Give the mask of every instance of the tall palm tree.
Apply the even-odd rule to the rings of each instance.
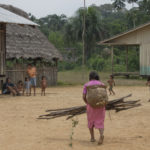
[[[85,36],[85,52],[86,58],[89,58],[91,54],[92,50],[93,49],[94,49],[96,42],[102,39],[103,39],[104,29],[101,19],[101,14],[96,10],[94,6],[92,6],[90,7],[85,9],[81,8],[77,11],[75,17],[71,18],[70,18],[69,22],[66,26],[66,36],[68,39],[72,39],[72,41],[82,41],[83,22],[83,16],[85,12],[86,21],[85,19],[85,29],[86,27]]]

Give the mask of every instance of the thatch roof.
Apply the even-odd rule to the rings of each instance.
[[[33,28],[33,27],[25,25],[23,26],[18,25],[14,24],[7,24],[6,27],[6,57],[7,59],[16,58],[26,58],[26,59],[30,58],[34,59],[38,58],[42,58],[48,61],[50,61],[54,59],[61,59],[61,55],[55,47],[50,43],[46,37],[38,28],[38,27]],[[0,5],[0,7],[2,7],[10,11],[19,15],[27,18],[27,13],[19,9],[12,6],[6,5]]]

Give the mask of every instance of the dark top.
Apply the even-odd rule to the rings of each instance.
[[[14,84],[12,83],[4,83],[2,89],[3,94],[10,94],[10,92],[8,88],[8,86],[13,87],[14,87]]]

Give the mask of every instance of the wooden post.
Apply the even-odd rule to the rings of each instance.
[[[56,74],[55,85],[57,85],[58,79],[58,59],[56,59],[56,63],[55,70]]]
[[[84,71],[85,67],[85,29],[86,31],[85,21],[86,17],[85,19],[86,15],[85,12],[86,14],[85,10],[86,12],[86,1],[84,0],[84,8],[83,21],[83,25],[82,38],[83,47],[82,54],[82,79],[84,80],[85,69]]]
[[[1,94],[3,94],[3,80],[1,80]]]
[[[114,52],[114,47],[112,45],[111,50],[111,60],[112,70],[111,71],[113,75],[114,69],[113,67],[114,63],[114,54],[113,50]]]
[[[84,68],[85,62],[85,27],[86,29],[85,22],[85,9],[86,11],[85,4],[85,0],[84,1],[84,8],[83,21],[83,27],[82,36],[83,48],[83,52],[82,56],[83,54],[82,58],[83,56],[82,61],[82,65]]]
[[[5,75],[5,63],[6,57],[5,59],[6,55],[6,24],[2,23],[0,23],[0,31],[1,29],[0,36],[0,75],[1,77],[0,78],[3,77],[1,80],[1,88],[3,86],[3,82]]]
[[[128,46],[126,46],[126,72],[128,72]]]
[[[5,73],[5,60],[6,46],[6,24],[1,23],[0,25],[0,29],[4,32],[0,32],[0,75],[4,75]]]

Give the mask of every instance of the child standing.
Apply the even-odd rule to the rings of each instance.
[[[146,85],[150,87],[150,75],[147,80]]]
[[[20,94],[22,91],[22,96],[23,94],[24,88],[23,87],[23,83],[20,79],[17,84],[17,87]]]
[[[146,85],[149,86],[149,92],[150,90],[150,75],[147,80]],[[150,98],[149,101],[150,103]]]
[[[31,84],[28,77],[25,77],[24,90],[25,93],[26,91],[26,96],[30,96],[31,94]]]
[[[44,76],[42,76],[41,85],[41,96],[44,94],[45,97],[45,92],[47,85],[46,77]]]
[[[107,81],[109,85],[109,91],[111,96],[111,94],[115,95],[115,92],[113,90],[113,86],[115,86],[115,83],[113,75],[110,75],[110,79]]]

